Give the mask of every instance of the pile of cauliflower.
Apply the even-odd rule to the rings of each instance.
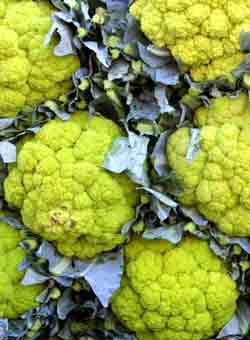
[[[231,319],[235,313],[240,292],[225,263],[212,252],[207,241],[188,235],[177,245],[161,240],[146,240],[137,235],[129,240],[122,232],[125,225],[138,217],[136,208],[141,201],[136,185],[125,173],[117,174],[107,171],[103,166],[105,158],[115,140],[124,135],[119,126],[111,120],[98,115],[90,118],[88,112],[81,111],[73,113],[70,119],[65,121],[55,118],[45,123],[37,133],[20,141],[16,162],[10,165],[4,184],[4,195],[9,207],[20,211],[24,225],[36,235],[53,243],[61,255],[86,260],[125,244],[125,268],[120,287],[111,298],[111,308],[119,320],[141,340],[204,340],[215,336]],[[210,106],[198,109],[194,115],[194,125],[199,131],[199,146],[191,161],[187,156],[192,136],[192,128],[178,128],[169,138],[166,147],[166,157],[168,165],[175,174],[182,190],[176,198],[182,205],[194,207],[219,229],[229,236],[250,236],[250,104],[246,94],[240,94],[234,98],[224,97],[212,99]],[[216,78],[229,73],[243,60],[239,42],[240,32],[250,30],[250,2],[241,0],[236,3],[229,0],[214,1],[210,0],[135,0],[130,8],[131,14],[139,20],[143,32],[157,46],[166,47],[187,66],[195,80],[201,81]],[[2,0],[0,4],[0,117],[16,116],[20,111],[29,109],[48,99],[57,99],[71,88],[71,74],[80,67],[79,57],[75,56],[56,57],[52,52],[58,40],[53,38],[49,46],[45,46],[44,39],[50,28],[53,8],[47,1],[15,0]],[[0,220],[0,317],[14,319],[38,305],[37,296],[45,289],[43,285],[25,286],[21,284],[25,272],[19,270],[19,266],[25,258],[26,251],[21,247],[22,233]]]

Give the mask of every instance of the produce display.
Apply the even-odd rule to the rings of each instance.
[[[250,1],[148,0],[1,0],[0,5],[0,319],[0,340],[250,340],[250,76]]]

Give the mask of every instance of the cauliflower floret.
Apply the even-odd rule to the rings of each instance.
[[[126,266],[120,289],[115,293],[112,299],[112,309],[117,316],[130,330],[135,332],[139,340],[196,340],[207,339],[215,335],[232,317],[236,309],[236,301],[239,295],[235,283],[227,272],[224,264],[210,249],[206,241],[187,236],[178,246],[174,246],[167,241],[134,239],[126,248],[125,254],[126,258]]]
[[[47,48],[44,43],[45,37],[51,26],[51,16],[53,12],[53,7],[46,1],[35,2],[30,0],[22,0],[20,1],[14,0],[3,1],[0,5],[0,117],[14,116],[21,110],[25,110],[45,100],[56,98],[68,91],[71,86],[70,78],[72,74],[79,66],[79,60],[77,56],[70,56],[58,57],[54,56],[53,50],[57,41],[55,37]]]
[[[186,158],[187,152],[190,141],[190,130],[187,128],[181,128],[171,135],[167,144],[167,157],[170,166],[175,172],[182,185],[183,191],[177,200],[186,205],[194,205],[207,218],[217,224],[218,228],[229,235],[242,236],[250,236],[250,206],[249,202],[250,194],[250,186],[249,188],[250,174],[249,170],[250,162],[250,106],[246,94],[242,94],[234,99],[226,97],[214,99],[209,107],[203,107],[197,110],[195,117],[196,125],[200,127],[200,146],[198,152],[190,163]]]
[[[124,239],[120,232],[123,224],[133,218],[135,213],[134,209],[137,199],[135,187],[125,174],[118,175],[110,173],[102,167],[102,162],[114,139],[120,135],[120,130],[112,121],[101,117],[95,117],[91,120],[87,120],[88,112],[77,113],[67,122],[56,119],[51,121],[44,125],[33,139],[26,142],[19,152],[16,167],[12,168],[5,182],[5,197],[8,202],[20,208],[24,223],[35,233],[50,241],[54,241],[59,251],[67,256],[76,256],[82,258],[91,257],[102,251],[109,250],[122,243]]]
[[[250,29],[250,23],[249,19],[250,11],[250,2],[243,0],[237,2],[230,0],[217,1],[213,0],[135,0],[130,9],[131,14],[135,16],[140,22],[142,30],[149,39],[156,45],[160,47],[167,46],[172,52],[174,56],[182,61],[191,71],[193,78],[197,81],[201,81],[213,79],[226,75],[241,63],[243,59],[243,55],[240,50],[240,31],[248,32]]]
[[[43,286],[39,285],[25,286],[21,285],[21,281],[24,275],[24,272],[18,270],[18,266],[21,264],[25,257],[25,251],[18,245],[22,239],[20,232],[14,229],[7,224],[0,221],[0,294],[0,318],[9,318],[14,319],[25,313],[29,310],[38,306],[38,303],[35,298],[42,292]]]

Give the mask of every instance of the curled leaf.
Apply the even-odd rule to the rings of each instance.
[[[52,36],[56,33],[58,33],[60,37],[60,41],[58,45],[54,48],[54,54],[57,56],[64,56],[72,54],[76,54],[76,52],[72,42],[73,40],[73,36],[71,31],[67,25],[58,17],[57,13],[55,13],[52,17],[53,24],[50,30],[46,36],[44,42],[45,46],[47,46],[50,42],[52,38]]]

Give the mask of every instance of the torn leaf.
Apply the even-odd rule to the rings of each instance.
[[[119,251],[115,253],[104,254],[103,256],[99,256],[92,261],[86,269],[83,275],[86,280],[90,285],[96,295],[99,299],[101,303],[104,307],[108,307],[110,298],[113,294],[120,286],[121,278],[123,271],[123,255],[122,251]]]

